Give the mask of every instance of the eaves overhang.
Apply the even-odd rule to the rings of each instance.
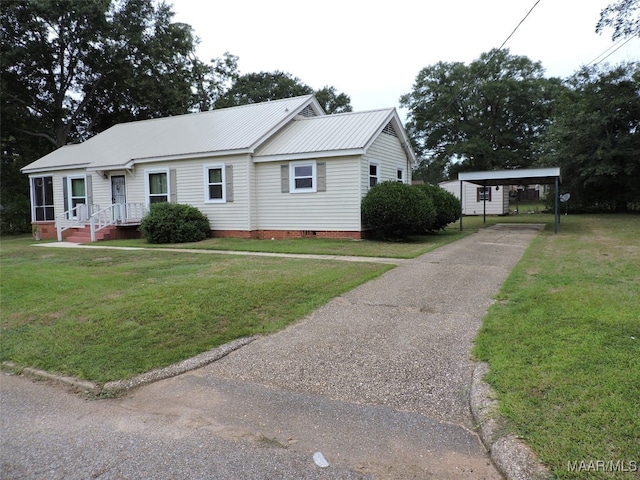
[[[554,184],[557,178],[561,184],[561,175],[559,167],[552,167],[548,168],[522,169],[487,171],[465,172],[458,173],[458,180],[471,182],[486,186],[513,185],[550,184]]]
[[[329,158],[364,155],[365,150],[361,148],[351,149],[336,151],[335,150],[327,151],[300,152],[283,154],[255,156],[253,158],[254,163],[260,163],[282,161],[304,160],[309,159]]]
[[[63,171],[79,169],[87,168],[88,163],[84,162],[83,163],[63,165],[54,167],[50,166],[30,168],[27,166],[20,169],[22,173],[31,175],[41,173],[51,173],[55,171]]]

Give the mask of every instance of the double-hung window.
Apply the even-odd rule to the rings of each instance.
[[[168,177],[168,170],[152,170],[147,172],[147,198],[149,204],[165,202],[168,202],[170,197]]]
[[[81,176],[71,176],[63,178],[63,188],[64,204],[68,217],[77,220],[84,221],[88,220],[90,214],[91,214],[89,202],[89,189],[87,176],[83,175]]]
[[[68,209],[71,210],[75,209],[81,204],[86,205],[87,203],[86,187],[85,182],[85,176],[81,177],[69,177],[69,192],[70,192]]]
[[[376,185],[380,182],[380,167],[378,163],[370,162],[369,165],[369,186],[370,188]]]
[[[224,164],[218,164],[214,165],[206,165],[204,174],[205,182],[205,203],[222,203],[226,202],[226,170]]]
[[[32,221],[48,221],[55,220],[53,198],[53,176],[45,176],[43,177],[34,177],[31,179],[32,197]]]
[[[313,193],[317,191],[316,162],[312,161],[313,162],[292,162],[290,165],[290,173],[289,177],[290,183],[290,187],[289,191],[292,193],[301,193],[308,192]]]

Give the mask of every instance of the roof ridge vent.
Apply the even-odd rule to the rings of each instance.
[[[391,122],[389,122],[384,128],[381,132],[395,137],[398,138],[397,132],[396,131]]]

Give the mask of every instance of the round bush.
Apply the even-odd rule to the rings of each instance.
[[[373,186],[362,201],[361,210],[364,224],[378,232],[385,239],[402,239],[412,234],[429,230],[435,218],[435,210],[432,200],[420,189],[414,188],[409,185],[394,181],[387,181]]]
[[[447,225],[456,221],[461,217],[461,207],[460,200],[454,195],[441,187],[429,184],[415,186],[424,191],[431,199],[434,205],[436,212],[435,218],[432,227],[426,232],[434,232],[440,230],[444,230]]]
[[[150,211],[142,220],[140,228],[149,243],[159,244],[168,243],[180,243],[201,241],[209,235],[210,231],[209,221],[205,215],[196,208],[190,205],[166,203],[156,203],[151,205]]]

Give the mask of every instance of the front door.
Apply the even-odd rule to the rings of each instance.
[[[126,202],[125,175],[119,175],[117,176],[111,176],[112,204],[125,204]]]
[[[122,217],[124,217],[124,212],[126,200],[125,175],[118,175],[116,176],[111,176],[111,184],[112,200],[112,204],[117,204],[121,206],[115,209],[115,213],[117,220],[121,221],[126,220]]]

